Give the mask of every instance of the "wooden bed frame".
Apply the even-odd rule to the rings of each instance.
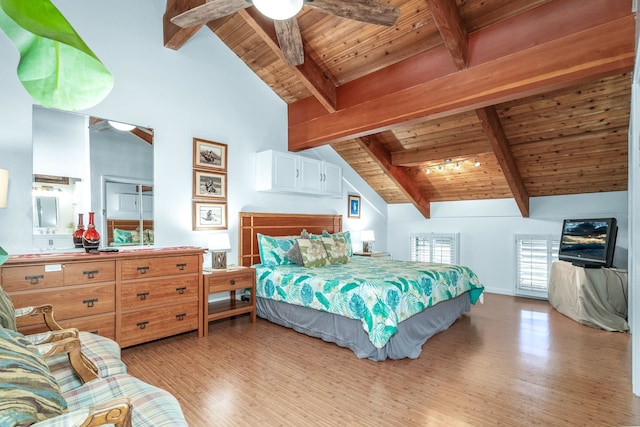
[[[258,233],[271,236],[299,236],[303,228],[313,234],[321,234],[323,230],[332,233],[342,231],[342,215],[289,214],[269,213],[259,213],[239,212],[239,265],[248,266],[260,263],[260,258],[257,237]]]
[[[117,229],[130,231],[134,231],[139,229],[139,220],[112,219],[107,219],[107,246],[110,246],[114,239],[114,229],[118,228]],[[153,229],[153,220],[143,220],[143,229]]]

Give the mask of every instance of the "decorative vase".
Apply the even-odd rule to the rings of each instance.
[[[94,212],[89,212],[89,222],[87,228],[84,232],[82,236],[82,242],[83,246],[87,252],[98,249],[100,242],[100,233],[96,230],[94,222]]]
[[[78,224],[76,229],[74,233],[73,234],[73,238],[74,246],[77,248],[83,248],[83,234],[85,230],[84,224],[83,221],[83,214],[79,212]]]

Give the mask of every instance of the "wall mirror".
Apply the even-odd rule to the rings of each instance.
[[[145,126],[133,126],[81,114],[33,106],[33,113],[33,239],[33,250],[64,250],[73,248],[72,235],[77,226],[79,214],[83,214],[84,226],[88,225],[88,212],[94,212],[95,225],[101,236],[100,247],[148,245],[153,244],[153,129]],[[52,215],[54,203],[56,215]]]

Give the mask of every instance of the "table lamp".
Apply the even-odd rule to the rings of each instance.
[[[361,239],[363,243],[363,252],[366,253],[371,253],[373,249],[373,243],[375,240],[374,230],[363,230],[361,233]]]
[[[218,233],[210,235],[208,242],[208,248],[211,252],[212,264],[212,269],[226,269],[227,265],[226,258],[226,251],[231,249],[230,241],[228,233]]]

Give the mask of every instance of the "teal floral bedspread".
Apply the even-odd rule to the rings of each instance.
[[[442,301],[454,298],[469,290],[471,302],[475,304],[484,289],[477,276],[467,267],[444,264],[411,262],[388,259],[359,257],[355,256],[347,263],[311,268],[294,265],[283,265],[275,266],[255,265],[257,276],[257,296],[316,309],[360,320],[372,343],[377,348],[383,348],[396,331],[400,322]]]

